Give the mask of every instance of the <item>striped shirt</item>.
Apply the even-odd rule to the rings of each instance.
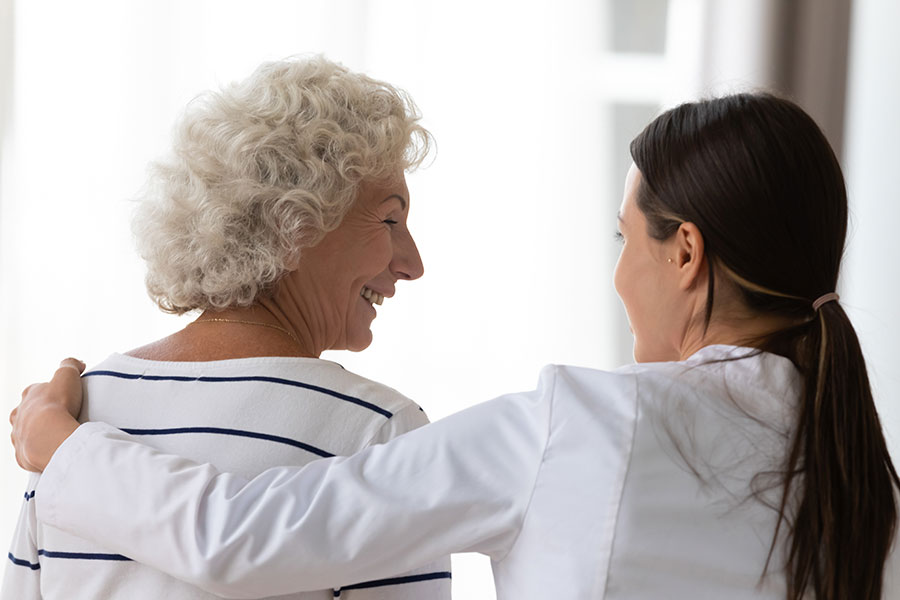
[[[159,362],[115,354],[83,376],[85,396],[81,420],[102,420],[132,434],[159,449],[251,477],[275,465],[303,465],[320,457],[350,455],[370,445],[381,443],[428,422],[420,407],[393,389],[348,372],[336,363],[318,359],[267,357],[207,362]],[[0,599],[29,600],[33,598],[124,598],[131,600],[166,598],[198,599],[215,597],[198,588],[37,521],[34,508],[41,500],[34,492],[40,476],[33,475],[25,492],[19,522],[12,544]],[[369,600],[375,599],[450,598],[449,556],[409,573],[367,582],[350,582],[341,588],[295,594],[279,598]],[[239,550],[251,557],[264,543],[247,543]],[[129,469],[127,457],[123,455],[121,469]]]

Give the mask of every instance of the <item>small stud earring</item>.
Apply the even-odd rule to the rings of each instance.
[[[667,262],[669,263],[673,263],[674,262],[672,258],[667,258]]]

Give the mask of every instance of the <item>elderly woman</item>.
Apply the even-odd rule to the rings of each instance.
[[[411,202],[403,174],[423,159],[430,141],[411,102],[401,91],[319,57],[264,64],[242,83],[192,101],[179,128],[173,159],[157,166],[134,223],[138,244],[148,266],[147,289],[162,310],[177,314],[199,311],[198,318],[180,331],[125,354],[115,354],[85,374],[82,420],[106,420],[157,448],[251,477],[275,465],[302,465],[322,457],[351,454],[427,423],[419,406],[388,387],[362,378],[318,357],[326,349],[364,350],[372,340],[370,325],[384,299],[394,295],[396,281],[420,278],[424,269],[406,221]],[[123,556],[103,545],[45,526],[34,517],[43,500],[35,479],[29,483],[3,586],[3,599],[56,598],[208,598],[207,592]],[[449,559],[447,555],[413,572],[374,581],[343,580],[326,590],[292,595],[297,598],[449,598]],[[240,556],[267,556],[265,538],[242,542]],[[114,479],[130,468],[124,455]]]
[[[835,293],[846,234],[847,198],[839,165],[817,125],[795,104],[766,95],[741,95],[682,105],[658,117],[631,145],[633,161],[618,219],[622,248],[614,281],[634,331],[636,365],[612,372],[561,366],[545,368],[537,391],[504,396],[350,457],[272,469],[252,479],[163,453],[139,443],[141,439],[98,422],[79,426],[69,414],[79,403],[77,371],[61,368],[51,384],[31,389],[13,420],[19,461],[33,468],[47,467],[36,493],[50,496],[37,513],[51,525],[85,536],[225,595],[245,598],[315,588],[341,579],[379,577],[395,567],[456,551],[480,551],[492,557],[499,599],[713,599],[828,600],[900,598],[900,550],[896,541],[898,477],[886,448],[855,332]],[[266,552],[249,554],[243,548],[261,538]],[[120,463],[132,466],[119,483],[114,480]]]

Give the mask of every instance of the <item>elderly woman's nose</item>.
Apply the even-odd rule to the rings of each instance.
[[[420,278],[424,272],[424,267],[416,244],[413,238],[409,234],[402,239],[398,241],[395,247],[393,258],[390,267],[392,272],[397,279],[413,280]]]

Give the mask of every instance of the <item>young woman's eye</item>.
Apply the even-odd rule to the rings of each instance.
[[[624,237],[620,231],[616,230],[614,233],[614,239],[619,243],[624,243]]]

